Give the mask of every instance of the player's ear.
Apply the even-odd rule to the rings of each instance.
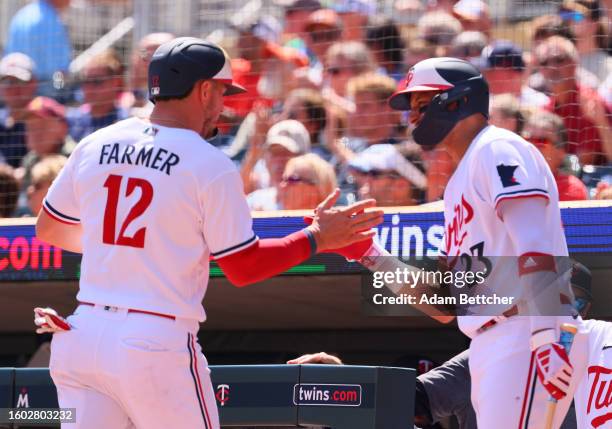
[[[201,101],[208,101],[212,89],[213,83],[211,80],[206,80],[199,82],[200,87],[199,88],[199,92]]]

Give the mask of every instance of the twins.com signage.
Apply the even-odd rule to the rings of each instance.
[[[67,252],[42,242],[35,237],[34,218],[29,222],[21,222],[17,225],[0,225],[0,282],[51,280],[78,280],[80,268],[80,255]],[[386,213],[384,223],[377,227],[377,240],[392,254],[403,258],[416,257],[435,257],[443,243],[444,238],[443,213],[439,211],[417,213]],[[612,206],[600,207],[562,208],[562,218],[565,229],[566,239],[570,253],[612,253]],[[260,238],[281,237],[305,227],[301,216],[292,217],[255,217],[253,223],[255,232]],[[317,274],[330,274],[353,271],[348,263],[337,267],[337,259],[332,259],[327,255],[322,254],[315,257],[316,261],[307,263],[310,268],[318,269]]]

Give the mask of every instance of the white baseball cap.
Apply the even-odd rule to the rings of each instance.
[[[266,148],[273,145],[281,145],[294,154],[301,155],[310,152],[311,143],[310,140],[310,136],[306,128],[301,122],[294,120],[283,120],[273,125],[267,133],[265,145]]]
[[[357,170],[365,173],[376,170],[383,171],[393,171],[405,178],[415,186],[420,189],[425,189],[427,185],[426,175],[399,153],[394,144],[375,144],[370,146],[349,161],[349,166]]]
[[[16,52],[7,55],[0,60],[0,79],[7,77],[13,77],[25,82],[29,82],[33,76],[35,65],[32,59],[23,53]]]

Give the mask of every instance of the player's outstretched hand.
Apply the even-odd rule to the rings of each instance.
[[[341,248],[324,250],[323,253],[335,253],[340,255],[344,257],[349,261],[359,261],[373,245],[373,237],[369,237],[363,240],[353,243],[347,246]],[[303,219],[307,225],[311,225],[313,221],[313,216],[308,216]]]
[[[541,346],[535,351],[536,367],[539,380],[552,397],[559,400],[566,396],[573,372],[573,368],[570,362],[564,347],[558,343],[549,343]]]
[[[343,365],[342,361],[337,357],[323,352],[311,354],[306,354],[294,359],[287,361],[287,364],[332,364]]]
[[[376,206],[375,200],[371,199],[358,202],[346,207],[333,207],[341,192],[336,188],[316,209],[312,224],[308,227],[312,232],[316,240],[318,251],[323,252],[332,249],[339,249],[373,237],[375,233],[372,229],[383,221],[384,212],[380,209],[365,210]]]
[[[67,321],[62,317],[52,308],[38,308],[34,308],[34,322],[37,327],[36,333],[40,334],[47,333],[54,333],[67,331],[71,330],[71,327]]]

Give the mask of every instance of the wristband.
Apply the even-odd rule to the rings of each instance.
[[[311,256],[315,255],[317,252],[317,245],[316,240],[313,233],[310,229],[306,228],[303,229],[303,230],[309,241],[311,249]]]

